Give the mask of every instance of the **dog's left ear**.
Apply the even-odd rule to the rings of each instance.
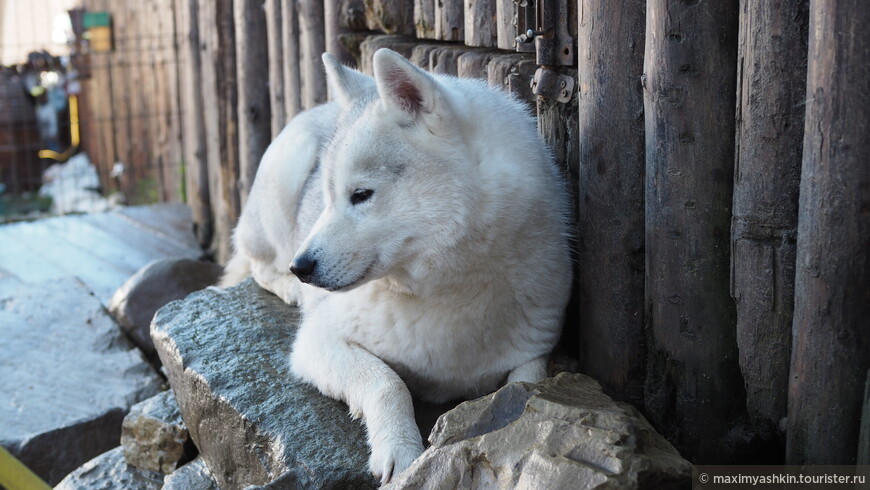
[[[438,86],[432,76],[415,66],[399,54],[383,47],[375,53],[373,58],[374,76],[380,97],[387,106],[399,109],[413,116],[434,112],[440,97]]]
[[[356,70],[343,66],[330,53],[323,53],[322,58],[327,78],[327,84],[331,95],[338,103],[344,109],[348,108],[355,100],[374,88],[374,84],[372,78]]]

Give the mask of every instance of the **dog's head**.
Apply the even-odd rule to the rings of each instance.
[[[449,90],[435,78],[414,66],[395,52],[381,48],[374,56],[374,78],[339,65],[330,55],[323,55],[331,93],[343,108],[336,132],[322,156],[325,208],[291,264],[291,271],[304,282],[333,291],[349,290],[366,282],[388,276],[411,278],[439,260],[450,260],[449,249],[460,240],[469,224],[474,195],[473,176],[464,170],[470,159],[451,105]]]

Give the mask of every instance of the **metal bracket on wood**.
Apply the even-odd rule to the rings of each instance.
[[[560,74],[558,72],[547,67],[542,66],[538,68],[531,83],[532,92],[536,95],[553,99],[561,103],[565,103],[571,100],[575,83],[573,77]]]
[[[575,83],[573,78],[558,73],[557,67],[574,65],[574,40],[569,33],[567,25],[568,11],[568,2],[564,0],[515,0],[517,33],[522,33],[516,38],[518,51],[529,51],[533,42],[536,56],[536,63],[539,67],[531,84],[532,92],[537,95],[553,99],[563,103],[570,101],[573,93]]]
[[[564,0],[515,0],[516,11],[517,47],[517,51],[529,51],[528,46],[534,42],[536,57],[536,64],[543,65],[573,66],[574,62],[573,38],[569,33],[567,24],[568,14],[568,2]]]

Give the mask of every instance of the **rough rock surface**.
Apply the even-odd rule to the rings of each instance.
[[[686,488],[690,486],[692,466],[630,405],[615,402],[602,393],[600,385],[588,376],[564,373],[536,384],[517,383],[506,386],[495,393],[460,405],[440,418],[429,439],[432,444],[414,464],[387,487],[391,489],[504,488],[590,489],[595,488]]]
[[[172,390],[167,390],[133,406],[123,421],[121,436],[121,443],[127,463],[140,469],[160,472],[168,474],[192,459],[196,451],[180,413]]]
[[[138,347],[152,360],[156,360],[156,353],[150,335],[150,324],[155,312],[161,307],[174,300],[182,299],[192,292],[202,289],[217,282],[223,270],[221,266],[214,263],[183,258],[177,259],[161,259],[150,262],[132,276],[115,292],[109,303],[109,310]]]
[[[172,473],[165,476],[163,490],[219,490],[219,489],[210,471],[202,458],[198,457],[192,461]]]
[[[0,444],[50,484],[55,484],[71,471],[96,456],[118,445],[122,419],[132,405],[157,393],[163,381],[130,343],[100,303],[81,282],[72,278],[57,280],[41,284],[27,284],[9,277],[0,279],[0,411]]]
[[[141,470],[127,464],[123,454],[123,448],[117,447],[89,461],[71,473],[56,486],[54,490],[157,490],[163,488],[163,475],[159,473],[145,470]]]
[[[349,419],[347,405],[323,396],[312,387],[295,379],[290,372],[288,358],[299,318],[296,310],[250,281],[226,290],[210,288],[192,294],[182,301],[173,302],[158,311],[152,325],[152,338],[165,368],[192,438],[220,487],[227,490],[253,485],[273,486],[277,488],[373,488],[378,486],[368,471],[368,449],[362,423]]]

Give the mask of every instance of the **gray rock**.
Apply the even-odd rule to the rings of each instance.
[[[192,438],[220,487],[226,490],[253,485],[272,486],[279,488],[375,488],[377,484],[369,473],[367,463],[369,453],[362,424],[349,418],[347,405],[323,396],[314,388],[295,379],[290,372],[288,358],[299,319],[298,311],[249,280],[239,286],[225,290],[210,288],[192,294],[182,301],[173,302],[158,311],[152,325],[152,338],[165,368]]]
[[[167,390],[133,406],[123,421],[121,436],[121,443],[127,463],[140,469],[160,472],[168,474],[192,459],[196,451],[180,413],[172,390]]]
[[[3,335],[0,350],[0,444],[50,484],[55,484],[71,471],[96,456],[118,445],[123,417],[132,405],[157,393],[163,381],[126,338],[98,300],[77,279],[69,278],[41,284],[27,284],[6,278],[0,280],[0,331]]]
[[[205,462],[201,457],[197,458],[172,473],[165,476],[163,490],[220,490]]]
[[[161,307],[173,300],[182,299],[192,292],[202,289],[217,282],[223,270],[221,266],[214,263],[183,258],[161,259],[150,262],[128,279],[114,294],[109,302],[108,308],[136,345],[145,352],[149,359],[156,360],[156,353],[150,335],[150,324],[155,312]]]
[[[392,489],[509,488],[582,489],[603,488],[651,488],[662,489],[690,487],[692,465],[656,432],[636,409],[629,405],[615,402],[602,393],[600,385],[588,376],[564,373],[536,384],[519,383],[506,386],[495,393],[460,405],[440,418],[429,438],[432,445],[411,466],[386,487]]]
[[[160,490],[163,486],[163,477],[161,473],[142,470],[126,464],[123,453],[123,448],[117,447],[89,461],[71,473],[56,486],[55,490]]]

